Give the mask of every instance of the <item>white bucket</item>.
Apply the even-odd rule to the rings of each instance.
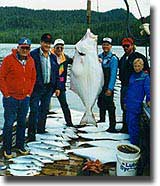
[[[116,172],[117,176],[136,176],[137,170],[137,166],[140,156],[140,148],[134,145],[128,144],[122,144],[117,146],[117,161]],[[125,146],[126,145],[136,150],[136,152],[135,153],[123,152],[119,150],[119,147]]]

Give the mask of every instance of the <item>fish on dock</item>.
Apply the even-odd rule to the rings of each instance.
[[[25,158],[31,159],[35,159],[45,164],[46,163],[53,163],[54,162],[51,158],[39,155],[34,155],[36,154],[33,155],[29,154],[31,155],[20,156],[10,159],[10,161],[14,160],[13,161],[23,160]]]
[[[106,147],[111,148],[116,150],[117,146],[123,143],[124,144],[130,144],[130,141],[128,140],[121,140],[117,141],[113,140],[106,140],[102,139],[104,140],[100,140],[86,141],[81,141],[76,143],[77,148],[78,147],[82,145],[87,144],[93,146],[102,147]]]
[[[66,153],[57,151],[55,151],[47,149],[32,147],[30,149],[30,153],[34,155],[39,155],[51,158],[53,160],[68,160],[69,158],[69,157]]]
[[[39,141],[47,139],[47,140],[51,140],[64,141],[68,141],[71,139],[66,136],[62,134],[60,135],[61,134],[57,135],[55,133],[55,135],[48,133],[44,134],[36,134],[36,140]]]
[[[53,139],[53,141],[45,139],[46,140],[41,141],[44,143],[50,145],[54,145],[60,147],[64,147],[71,146],[69,145],[71,144],[66,141],[54,141]]]
[[[82,137],[82,138],[95,140],[98,139],[107,139],[118,140],[122,140],[129,139],[129,135],[127,134],[121,133],[117,133],[101,132],[96,132],[92,133],[78,133],[78,136]]]
[[[51,150],[60,151],[64,151],[62,147],[59,147],[54,145],[46,144],[41,141],[34,141],[36,142],[31,142],[27,143],[27,145],[29,148],[30,149],[32,147],[40,148],[38,147]]]
[[[9,171],[10,174],[14,176],[33,176],[38,175],[41,173],[39,171],[35,170],[22,170],[24,171],[20,170],[8,169],[6,170]]]
[[[43,163],[40,161],[36,159],[33,159],[35,158],[28,156],[30,157],[24,156],[18,156],[20,157],[16,157],[8,160],[10,161],[8,162],[18,163],[16,164],[22,163],[26,164],[27,163],[34,163],[36,166],[40,167],[44,167],[44,163]]]
[[[12,163],[14,164],[9,164],[9,168],[11,169],[18,170],[23,170],[21,171],[26,170],[34,170],[41,171],[42,169],[42,168],[38,166],[33,163]]]
[[[86,158],[91,160],[95,160],[94,161],[98,159],[100,161],[104,164],[104,163],[115,162],[117,161],[116,156],[116,150],[110,148],[102,147],[89,147],[87,148],[80,148],[68,150],[65,151],[68,153],[72,153],[78,156]]]

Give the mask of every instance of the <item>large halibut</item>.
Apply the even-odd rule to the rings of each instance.
[[[97,98],[101,91],[104,83],[103,71],[98,59],[97,44],[97,36],[92,33],[91,33],[90,29],[88,29],[85,35],[75,46],[75,53],[73,61],[73,63],[71,71],[71,90],[73,90],[81,99],[84,105],[86,110],[82,119],[80,123],[80,124],[84,124],[91,123],[96,124],[96,123],[92,110],[93,107]]]

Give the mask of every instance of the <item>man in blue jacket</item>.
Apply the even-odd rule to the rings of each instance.
[[[60,96],[60,88],[61,90],[59,79],[59,70],[58,66],[56,62],[56,58],[52,53],[51,55],[50,49],[52,41],[52,37],[50,33],[46,33],[42,35],[41,40],[41,46],[35,50],[31,51],[31,55],[34,60],[36,69],[36,81],[30,101],[30,112],[29,116],[28,137],[28,141],[35,141],[35,134],[37,133],[42,134],[46,132],[45,127],[47,115],[49,108],[50,101],[53,94],[55,91],[56,96]]]
[[[109,132],[117,132],[115,129],[116,122],[115,109],[115,105],[113,101],[114,92],[113,92],[116,80],[117,74],[118,62],[118,58],[111,52],[112,44],[112,39],[110,38],[104,38],[102,42],[102,47],[103,51],[100,55],[99,53],[100,62],[101,60],[104,76],[104,85],[102,91],[99,96],[98,99],[98,104],[100,115],[100,120],[97,122],[105,122],[106,112],[107,109],[108,111],[110,125],[108,129],[106,130]]]

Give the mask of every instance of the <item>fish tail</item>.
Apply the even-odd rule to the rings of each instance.
[[[80,123],[81,125],[88,124],[92,124],[97,125],[96,122],[95,118],[92,112],[90,111],[86,111],[83,116]]]

